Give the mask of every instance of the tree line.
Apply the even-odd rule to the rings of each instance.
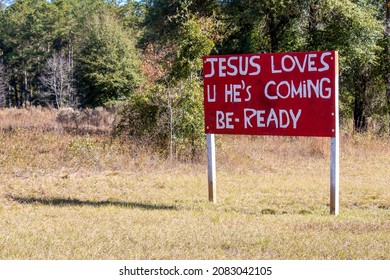
[[[340,110],[342,119],[353,119],[355,131],[362,132],[367,130],[369,119],[375,119],[380,125],[381,132],[389,132],[390,112],[390,0],[168,0],[122,1],[108,0],[17,0],[0,2],[0,107],[21,107],[39,105],[59,108],[68,106],[75,107],[112,106],[124,103],[123,120],[119,127],[128,134],[138,136],[147,135],[152,140],[179,148],[181,144],[196,147],[203,129],[202,86],[202,56],[210,54],[257,53],[322,50],[338,50],[340,57]]]

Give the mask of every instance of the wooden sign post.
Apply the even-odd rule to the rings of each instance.
[[[335,97],[334,95],[335,101],[335,136],[330,139],[330,213],[334,215],[339,215],[339,106],[338,101],[339,89],[338,66],[338,57],[336,52],[335,61]]]
[[[215,145],[215,135],[213,134],[207,134],[207,149],[208,171],[208,183],[209,201],[215,203],[216,203],[216,166]]]
[[[267,135],[331,137],[330,206],[330,213],[337,215],[339,211],[339,138],[338,85],[338,53],[334,51],[317,52],[232,55],[208,56],[203,57],[204,90],[205,130],[207,137],[208,165],[209,200],[216,203],[216,170],[214,134]]]

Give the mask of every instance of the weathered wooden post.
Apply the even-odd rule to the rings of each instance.
[[[335,106],[334,104],[335,111],[332,115],[334,116],[335,120],[334,137],[330,137],[330,213],[334,215],[339,215],[339,104],[338,100],[339,92],[339,87],[338,58],[338,54],[336,51],[335,54]]]
[[[209,201],[215,203],[216,203],[217,198],[216,197],[216,166],[215,145],[215,135],[213,134],[207,134],[207,149],[208,171],[208,187]]]

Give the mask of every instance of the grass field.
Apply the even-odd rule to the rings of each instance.
[[[205,155],[197,162],[168,161],[143,147],[113,139],[106,133],[94,133],[79,135],[57,128],[50,130],[21,123],[14,127],[8,125],[0,131],[0,259],[390,259],[390,139],[345,135],[341,138],[340,183],[340,216],[329,216],[329,140],[312,138],[217,136],[217,168],[218,204],[208,203],[206,163]],[[13,117],[5,118],[9,113],[2,111],[0,122],[12,122]],[[55,121],[45,120],[48,126],[54,125]]]

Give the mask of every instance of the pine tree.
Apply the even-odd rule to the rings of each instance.
[[[77,58],[76,73],[76,77],[82,97],[82,101],[85,106],[91,105],[96,106],[102,105],[114,100],[123,100],[130,96],[138,87],[142,79],[140,71],[140,62],[135,45],[135,41],[131,36],[111,14],[103,14],[97,15],[93,15],[88,22],[84,31],[86,35],[82,44],[82,47]]]

